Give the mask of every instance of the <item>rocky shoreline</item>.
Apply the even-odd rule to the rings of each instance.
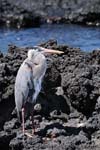
[[[1,26],[14,27],[20,28],[23,27],[30,27],[39,26],[43,23],[71,23],[87,25],[92,26],[100,26],[100,4],[99,0],[80,0],[61,0],[63,1],[58,0],[54,1],[50,0],[46,1],[48,0],[39,1],[41,0],[36,1],[34,0],[27,1],[27,0],[4,0],[0,0],[0,24]]]
[[[43,88],[38,98],[36,106],[41,106],[41,109],[37,109],[34,115],[35,123],[36,121],[37,130],[33,138],[30,138],[22,135],[21,131],[21,127],[18,122],[16,115],[12,115],[12,112],[15,106],[14,101],[14,87],[15,77],[18,69],[23,60],[26,58],[26,54],[29,48],[20,48],[13,45],[9,46],[8,54],[4,55],[0,52],[0,149],[11,150],[22,150],[29,149],[40,150],[44,149],[55,150],[67,150],[79,150],[83,149],[88,150],[100,150],[100,51],[94,50],[93,52],[89,53],[84,52],[77,48],[72,48],[68,46],[64,45],[58,45],[56,41],[51,41],[41,44],[41,46],[65,51],[63,55],[55,56],[57,55],[51,56],[48,60],[48,67],[43,83]],[[31,126],[31,122],[29,117],[25,124],[26,128],[30,133]]]

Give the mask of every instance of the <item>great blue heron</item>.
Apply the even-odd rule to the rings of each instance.
[[[60,54],[64,52],[60,51],[48,49],[41,47],[36,46],[28,51],[28,56],[21,65],[19,69],[16,77],[15,86],[15,101],[16,107],[18,118],[19,120],[20,118],[20,112],[22,112],[22,120],[23,134],[25,134],[24,119],[24,107],[26,103],[26,102],[35,103],[36,100],[39,93],[41,89],[41,86],[42,80],[45,74],[47,66],[46,57],[45,57],[46,55],[51,53],[51,54],[55,53]]]

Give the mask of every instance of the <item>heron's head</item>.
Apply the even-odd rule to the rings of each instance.
[[[47,56],[49,54],[60,54],[64,52],[61,51],[48,49],[41,47],[38,46],[34,47],[35,48],[29,50],[28,53],[28,59],[32,61],[33,63],[34,72],[33,73],[34,78],[39,78],[45,74],[47,66],[46,57],[44,56]]]
[[[38,46],[34,46],[32,50],[31,48],[28,52],[28,58],[31,60],[36,56],[39,54],[44,54],[42,55],[46,56],[50,54],[61,54],[65,52],[61,51],[55,50],[45,48]]]

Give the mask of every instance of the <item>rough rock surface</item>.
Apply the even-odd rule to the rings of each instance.
[[[44,1],[39,0],[35,1],[35,0],[11,0],[0,0],[0,23],[1,25],[4,24],[8,26],[9,27],[10,26],[19,27],[17,28],[23,27],[36,26],[41,24],[39,23],[46,21],[49,23],[58,23],[62,22],[67,23],[80,23],[89,25],[93,25],[100,26],[100,1],[98,0],[74,0],[54,0],[56,1],[50,0],[42,0]]]
[[[24,150],[29,149],[40,150],[45,149],[62,150],[82,150],[80,149],[89,150],[100,150],[100,51],[94,51],[90,53],[83,52],[79,49],[69,47],[65,45],[58,45],[56,41],[51,40],[46,43],[41,44],[41,46],[65,51],[63,55],[58,55],[50,56],[48,60],[48,67],[43,83],[43,88],[37,100],[37,104],[35,106],[34,120],[36,128],[36,131],[32,139],[22,135],[21,126],[18,122],[17,117],[11,114],[15,106],[14,103],[14,87],[15,77],[17,73],[19,67],[22,62],[26,57],[26,54],[29,48],[24,49],[11,45],[6,55],[0,54],[0,149],[11,150]],[[31,119],[32,118],[28,118],[25,123],[25,127],[27,131],[31,133],[32,124]]]

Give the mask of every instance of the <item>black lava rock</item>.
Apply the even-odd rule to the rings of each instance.
[[[100,51],[94,51],[90,53],[86,53],[77,48],[72,48],[65,45],[57,45],[56,41],[51,40],[46,43],[41,44],[41,46],[54,49],[63,50],[64,54],[58,56],[56,55],[49,57],[47,62],[48,64],[48,68],[45,76],[43,82],[43,88],[37,100],[37,104],[35,105],[34,122],[36,129],[35,133],[32,138],[22,134],[21,128],[21,124],[18,123],[17,116],[12,115],[12,112],[15,107],[14,96],[14,90],[15,78],[18,70],[20,66],[23,61],[27,56],[27,52],[29,48],[19,48],[13,45],[9,47],[8,53],[4,56],[0,54],[0,149],[11,149],[15,150],[19,149],[23,150],[28,149],[40,150],[45,149],[61,149],[76,150],[87,149],[85,150],[98,149],[99,147],[98,140],[100,136],[99,132],[100,132],[100,99]],[[31,134],[32,122],[31,118],[27,118],[25,122],[25,128],[27,132]]]
[[[83,24],[91,26],[100,26],[100,5],[99,0],[93,1],[95,0],[88,0],[90,1],[84,0],[73,0],[69,1],[64,0],[60,1],[55,1],[55,3],[53,3],[49,0],[48,1],[44,0],[45,1],[41,1],[29,0],[31,1],[23,0],[0,0],[0,25],[4,25],[8,27],[16,27],[18,28],[25,27],[40,26],[41,23],[46,23],[44,22],[51,23],[74,23]]]

